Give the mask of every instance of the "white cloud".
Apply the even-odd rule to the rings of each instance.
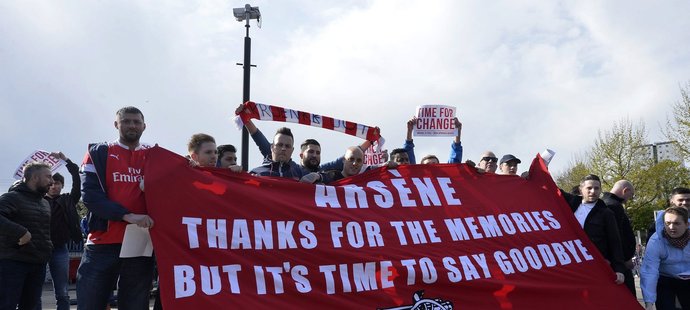
[[[262,29],[251,23],[252,51],[252,100],[380,126],[390,149],[403,143],[405,123],[418,104],[456,104],[464,125],[465,158],[475,159],[487,148],[499,154],[513,153],[526,163],[546,146],[557,151],[552,170],[563,169],[574,155],[590,146],[598,131],[623,116],[646,121],[652,139],[661,140],[657,125],[669,110],[669,104],[677,100],[679,84],[689,80],[689,22],[683,15],[690,7],[684,0],[662,5],[640,1],[593,2],[571,1],[552,2],[534,1],[487,2],[483,1],[257,1],[264,18]],[[244,27],[232,18],[231,9],[246,2],[204,1],[61,2],[15,2],[0,4],[0,94],[2,143],[9,146],[2,169],[8,177],[19,161],[34,148],[60,149],[79,160],[88,142],[115,139],[115,132],[111,125],[115,109],[128,104],[141,107],[149,126],[144,138],[183,154],[187,138],[197,131],[214,135],[220,143],[240,144],[239,133],[228,119],[242,97],[242,69],[234,63],[242,62]],[[312,128],[294,128],[298,140],[314,136],[324,144],[324,160],[338,156],[348,145],[359,143],[357,139]],[[418,157],[435,152],[444,161],[450,139],[415,139]],[[283,124],[260,122],[259,126],[268,135]],[[259,164],[258,153],[250,141],[251,165]]]

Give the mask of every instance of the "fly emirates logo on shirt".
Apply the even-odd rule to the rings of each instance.
[[[143,177],[141,173],[141,169],[131,168],[133,167],[128,167],[126,173],[122,172],[113,172],[112,174],[113,178],[113,182],[118,183],[138,183],[142,181]]]

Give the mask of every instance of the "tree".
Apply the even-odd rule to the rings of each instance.
[[[664,160],[652,166],[648,169],[644,169],[631,176],[630,179],[633,183],[636,191],[634,199],[625,204],[627,211],[631,218],[634,230],[646,230],[649,225],[653,220],[653,211],[666,208],[668,199],[671,192],[674,188],[681,186],[687,187],[690,177],[690,171],[678,162],[668,160]]]
[[[646,137],[646,129],[643,121],[633,124],[628,118],[624,118],[619,121],[614,123],[610,130],[603,132],[599,131],[598,136],[588,155],[587,165],[593,173],[599,176],[602,181],[602,187],[609,190],[615,182],[622,179],[627,179],[642,169],[646,169],[653,164],[652,159],[647,156],[647,150],[642,146],[647,144]]]
[[[666,129],[664,133],[667,138],[672,141],[677,141],[678,148],[686,159],[690,159],[690,82],[688,82],[686,86],[680,88],[681,96],[681,100],[677,102],[673,105],[672,120],[667,121]]]
[[[590,169],[586,165],[584,160],[578,158],[573,161],[564,173],[560,174],[556,179],[556,184],[562,189],[566,191],[570,191],[574,186],[579,186],[580,180],[590,173]]]

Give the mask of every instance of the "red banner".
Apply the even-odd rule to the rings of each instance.
[[[157,223],[151,231],[160,274],[160,287],[164,309],[286,309],[290,308],[325,309],[635,309],[641,307],[623,285],[615,285],[613,272],[579,226],[541,161],[535,158],[529,180],[506,175],[480,174],[463,164],[421,165],[400,166],[394,170],[379,169],[341,181],[338,186],[313,185],[233,173],[226,169],[189,167],[187,160],[157,146],[151,150],[146,168],[146,197],[149,213]]]

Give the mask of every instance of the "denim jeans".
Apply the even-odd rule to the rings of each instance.
[[[0,310],[14,310],[18,308],[20,310],[34,310],[39,303],[45,278],[46,267],[45,264],[40,264],[28,263],[0,258]]]
[[[139,309],[149,309],[149,298],[153,276],[153,257],[119,258],[121,244],[105,244],[103,245],[88,245],[84,247],[84,252],[77,273],[77,298],[78,302],[77,309],[104,309],[108,303],[109,297],[117,281],[118,283],[118,309],[122,310]]]
[[[51,257],[48,263],[50,273],[54,288],[57,310],[69,310],[70,308],[68,291],[69,277],[69,254],[67,244],[54,247]],[[35,310],[40,310],[40,304]]]

